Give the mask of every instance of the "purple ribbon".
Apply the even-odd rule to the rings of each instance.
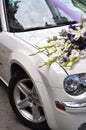
[[[51,0],[54,4],[64,12],[73,19],[78,22],[82,21],[80,20],[80,16],[74,11],[69,8],[63,3],[59,0]]]

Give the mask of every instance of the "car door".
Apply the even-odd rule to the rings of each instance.
[[[4,41],[6,41],[5,38],[6,31],[5,33],[3,30],[1,16],[1,12],[0,14],[0,78],[5,81],[6,81],[7,73],[7,61],[8,53],[7,55],[8,52],[4,44]]]

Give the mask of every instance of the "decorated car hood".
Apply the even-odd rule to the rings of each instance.
[[[16,36],[23,40],[29,44],[35,47],[36,46],[43,47],[41,46],[45,46],[49,43],[47,41],[50,37],[52,40],[53,36],[57,36],[59,33],[63,28],[64,27],[58,27],[56,28],[52,28],[40,30],[25,32],[19,33],[15,33],[15,37]],[[86,68],[86,59],[85,58],[83,59],[83,58],[78,61],[77,62],[72,68],[63,67],[68,74],[82,73],[85,72]],[[67,26],[64,26],[65,29],[67,29]]]
[[[47,42],[48,38],[52,38],[53,36],[58,35],[59,31],[63,28],[60,27],[56,27],[58,28],[52,28],[39,30],[31,31],[27,32],[29,31],[20,33],[15,33],[15,37],[16,36],[20,38],[28,43],[33,45],[34,46],[38,45],[39,46],[47,45]],[[65,28],[67,28],[66,25]]]

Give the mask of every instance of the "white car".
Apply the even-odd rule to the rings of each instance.
[[[38,67],[46,61],[48,57],[44,53],[40,53],[34,56],[29,56],[32,54],[37,52],[37,46],[44,46],[47,42],[48,38],[52,38],[52,37],[57,35],[61,30],[68,27],[70,23],[74,23],[79,22],[81,14],[85,17],[86,15],[85,10],[86,12],[86,2],[82,0],[81,1],[73,0],[18,0],[0,0],[0,77],[3,82],[8,86],[8,92],[10,103],[15,113],[21,122],[28,127],[32,129],[42,130],[46,130],[50,129],[55,130],[86,130],[86,77],[85,79],[86,71],[86,58],[82,59],[77,62],[72,69],[67,69],[56,62],[55,62],[50,66],[44,66],[40,68]],[[82,77],[85,81],[79,81]],[[73,82],[78,78],[77,83]]]

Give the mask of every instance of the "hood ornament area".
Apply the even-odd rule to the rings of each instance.
[[[44,64],[38,67],[42,67],[46,65],[50,66],[52,63],[57,62],[63,67],[65,67],[71,69],[72,69],[75,64],[75,63],[79,62],[79,60],[86,57],[86,22],[82,15],[81,17],[81,21],[80,23],[75,25],[76,24],[71,24],[69,25],[67,31],[66,29],[62,29],[58,36],[53,36],[53,38],[49,38],[47,41],[48,44],[44,46],[41,47],[37,46],[36,46],[38,50],[36,53],[30,55],[30,56],[37,55],[39,53],[43,53],[47,55],[48,56],[48,60],[47,61],[43,63]]]

